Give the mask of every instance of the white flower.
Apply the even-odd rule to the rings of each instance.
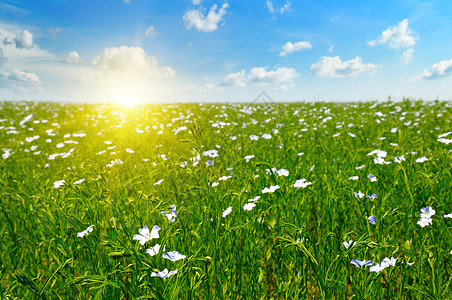
[[[56,181],[53,183],[54,187],[54,188],[58,188],[66,184],[65,180],[58,180],[60,181]]]
[[[353,176],[348,178],[350,179],[348,180],[358,180],[359,178],[359,176]]]
[[[87,227],[87,229],[83,230],[85,231],[79,232],[77,233],[77,237],[83,238],[84,236],[89,234],[89,233],[93,231],[93,229],[94,225],[89,225],[91,226]]]
[[[270,139],[273,137],[269,134],[264,134],[263,133],[262,138],[266,139]]]
[[[424,156],[416,159],[416,163],[422,163],[428,160],[428,158]]]
[[[251,199],[248,199],[249,202],[253,202],[259,200],[260,198],[260,196],[257,196]]]
[[[404,157],[404,155],[400,155],[402,156],[394,157],[394,162],[399,163],[401,163],[406,160]]]
[[[299,179],[295,182],[293,186],[296,188],[302,187],[303,188],[308,187],[306,186],[312,185],[312,182],[307,182],[307,181],[304,177],[303,179]]]
[[[152,272],[151,275],[151,277],[158,277],[164,279],[165,279],[177,273],[178,271],[177,269],[172,271],[168,272],[168,269],[165,268],[164,270],[160,272],[160,271],[156,273],[157,272]]]
[[[280,186],[278,185],[274,186],[270,186],[270,188],[265,187],[262,191],[262,193],[272,193],[276,191],[276,190],[280,188]]]
[[[426,217],[422,218],[421,216],[421,219],[416,223],[420,226],[423,227],[428,226],[432,224],[432,219],[430,218],[424,218]]]
[[[218,151],[216,150],[207,150],[209,151],[205,151],[202,153],[205,157],[206,156],[213,158],[220,156],[218,155]]]
[[[212,160],[207,160],[206,163],[209,167],[210,166],[214,165],[214,161]]]
[[[376,182],[377,180],[376,176],[372,174],[369,174],[368,176],[368,180],[369,178],[371,182]]]
[[[219,183],[218,182],[214,182],[210,185],[213,187],[215,187],[219,185]]]
[[[160,185],[163,181],[163,179],[161,179],[159,180],[152,185]]]
[[[222,214],[222,217],[225,218],[228,214],[232,212],[232,207],[228,207]]]
[[[250,162],[248,161],[256,156],[252,155],[247,155],[249,156],[245,156],[244,159],[247,161],[245,162]]]
[[[452,218],[452,213],[449,214],[445,215],[444,214],[444,218]]]
[[[251,211],[256,205],[257,204],[251,203],[246,203],[243,207],[244,210],[247,211]]]
[[[217,180],[222,181],[232,178],[232,176],[223,176],[221,177]]]
[[[125,151],[129,153],[135,153],[135,151],[129,148],[126,148]]]
[[[289,171],[285,169],[279,169],[281,170],[277,170],[276,172],[278,176],[283,176],[287,177],[289,175]]]
[[[351,247],[356,244],[356,242],[352,240],[347,241],[349,242],[345,241],[343,241],[343,244],[346,249],[349,249],[347,248]]]
[[[138,240],[141,245],[144,245],[148,240],[159,238],[159,234],[158,232],[161,228],[157,225],[155,225],[152,229],[151,233],[150,231],[149,233],[149,228],[146,226],[145,226],[141,229],[139,229],[139,234],[133,236],[133,240]]]
[[[428,206],[426,207],[421,208],[421,219],[422,217],[426,218],[430,218],[434,215],[436,214],[435,210],[432,209],[432,207]]]
[[[259,138],[259,136],[255,135],[250,135],[250,139],[252,140],[256,140],[256,142]]]
[[[352,261],[350,263],[354,265],[355,267],[360,268],[371,266],[374,262],[373,261],[369,261],[363,260],[352,259]]]
[[[365,194],[360,191],[356,192],[354,192],[354,196],[358,198],[364,198],[365,196]]]
[[[72,183],[75,185],[77,185],[85,181],[84,177],[83,179],[78,180]]]
[[[176,207],[175,205],[171,205],[170,208],[169,213],[166,213],[166,211],[161,211],[160,213],[167,217],[168,221],[173,222],[175,222],[176,218],[178,215],[176,211]]]
[[[365,166],[366,165],[362,165],[357,167],[354,169],[358,169],[356,170],[364,168]]]
[[[177,251],[172,251],[174,252],[170,252],[164,253],[162,257],[166,259],[168,259],[173,262],[184,259],[186,256],[181,254]]]
[[[146,250],[146,253],[150,255],[150,256],[154,256],[154,255],[158,254],[159,251],[161,246],[159,245],[161,244],[156,244],[155,246],[151,248]]]

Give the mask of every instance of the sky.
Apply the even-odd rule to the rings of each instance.
[[[195,102],[252,102],[263,91],[276,102],[297,101],[366,101],[394,99],[452,100],[452,1],[388,0],[373,1],[291,0],[227,1],[185,0],[0,0],[0,100],[56,101],[61,102],[115,102],[130,104],[139,102],[160,103]]]

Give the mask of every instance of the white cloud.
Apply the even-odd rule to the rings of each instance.
[[[192,29],[190,28],[195,27],[198,31],[202,31],[207,33],[215,31],[218,27],[218,23],[222,20],[222,18],[226,13],[226,9],[230,6],[226,3],[224,3],[217,13],[217,5],[215,4],[212,6],[208,14],[205,17],[202,8],[197,9],[193,9],[186,12],[183,17],[184,22],[187,29]]]
[[[200,0],[192,0],[193,5],[200,5],[202,1]]]
[[[410,63],[413,57],[414,50],[412,49],[414,48],[410,48],[403,52],[403,53],[400,58],[402,63],[405,64],[406,64]]]
[[[3,56],[3,50],[4,49],[0,48],[0,68],[1,68],[3,64],[7,62],[7,58]]]
[[[123,0],[124,3],[129,4],[130,4],[131,0]]]
[[[266,1],[266,5],[267,7],[269,12],[273,14],[277,12],[281,14],[290,9],[290,6],[291,4],[288,0],[282,7],[278,8],[275,8],[272,2],[273,1],[268,0]]]
[[[169,67],[158,67],[158,58],[151,56],[147,56],[143,48],[139,47],[132,47],[122,46],[118,47],[105,48],[100,56],[97,56],[93,61],[94,66],[107,70],[132,73],[141,73],[144,75],[150,75],[157,78],[170,77],[174,77],[175,71]]]
[[[371,63],[365,64],[362,62],[362,58],[358,56],[353,59],[346,61],[342,62],[339,56],[330,57],[324,56],[320,60],[320,61],[312,65],[311,69],[314,75],[320,77],[326,77],[339,78],[347,76],[352,76],[357,75],[364,72],[369,72],[370,75],[373,75],[377,66]]]
[[[24,30],[22,33],[17,36],[16,37],[14,40],[16,47],[17,48],[23,49],[24,48],[31,48],[33,45],[33,35],[28,30]]]
[[[154,26],[150,26],[149,29],[148,27],[145,33],[145,36],[152,38],[155,38],[159,33],[155,30]]]
[[[279,67],[272,71],[268,71],[266,67],[254,67],[247,73],[243,68],[240,72],[228,74],[224,79],[221,84],[227,86],[234,86],[245,87],[250,85],[273,84],[282,84],[291,82],[296,78],[300,75],[292,68],[283,67]]]
[[[53,29],[49,29],[48,32],[51,33],[52,37],[52,39],[56,39],[58,34],[62,32],[62,29],[60,28],[51,28]]]
[[[424,69],[424,71],[420,76],[421,79],[428,79],[426,80],[436,79],[448,76],[452,74],[452,59],[448,60],[444,60],[436,64],[434,64],[428,69]]]
[[[334,45],[332,45],[326,50],[330,53],[334,50]]]
[[[65,55],[64,60],[66,63],[73,64],[77,64],[81,62],[82,60],[79,55],[78,52],[74,51],[71,51]]]
[[[288,56],[286,55],[294,52],[303,49],[312,49],[312,45],[307,41],[301,41],[293,43],[290,41],[289,40],[282,48],[282,50],[279,56]]]
[[[2,81],[8,81],[6,80],[32,85],[41,85],[41,82],[38,76],[34,73],[25,72],[18,69],[14,69],[13,71],[9,72],[4,72],[0,73],[0,79],[2,79]]]
[[[404,19],[404,20],[400,22],[397,26],[390,27],[386,30],[382,32],[378,39],[368,42],[368,46],[376,46],[376,45],[389,43],[390,47],[397,50],[411,47],[415,45],[418,38],[413,35],[413,31],[409,27],[409,23],[408,19]]]

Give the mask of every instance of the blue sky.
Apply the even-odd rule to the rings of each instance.
[[[246,1],[218,1],[196,0],[177,1],[135,0],[0,0],[0,100],[40,100],[90,102],[100,101],[141,102],[186,102],[200,101],[243,102],[252,101],[263,90],[276,101],[347,101],[399,99],[405,97],[428,100],[450,100],[452,96],[452,13],[452,1],[298,1],[276,0]]]

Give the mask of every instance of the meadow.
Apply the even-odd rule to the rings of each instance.
[[[400,102],[313,103],[231,104],[153,104],[131,107],[103,104],[73,104],[14,102],[0,102],[0,288],[0,299],[452,299],[452,123],[452,102],[405,100]]]

